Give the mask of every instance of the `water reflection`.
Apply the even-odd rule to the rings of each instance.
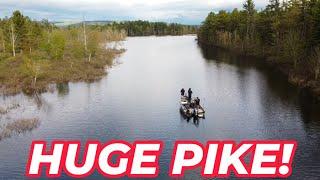
[[[206,118],[200,118],[196,116],[192,117],[185,116],[185,115],[180,112],[180,117],[181,121],[188,123],[192,123],[192,124],[196,126],[194,127],[199,127],[200,121],[202,121]]]
[[[230,105],[221,110],[220,114],[228,108],[235,104],[237,108],[232,113],[232,109],[228,109],[228,113],[234,115],[234,119],[238,119],[231,124],[227,124],[229,128],[235,124],[232,129],[237,129],[239,136],[243,136],[243,134],[249,134],[249,137],[268,139],[292,139],[297,140],[299,145],[295,158],[293,176],[288,179],[318,179],[319,175],[320,167],[318,163],[320,159],[320,153],[319,149],[320,145],[320,104],[316,102],[309,92],[295,87],[288,83],[287,78],[278,71],[273,68],[266,65],[262,59],[240,56],[225,50],[216,47],[204,46],[200,46],[200,50],[209,67],[210,73],[212,68],[216,68],[220,76],[224,76],[224,84],[219,82],[219,86],[226,86],[225,91],[219,91],[219,94],[223,94],[225,102],[231,91]],[[227,121],[225,116],[223,120]]]
[[[301,109],[300,108],[301,113],[301,117],[304,121],[306,125],[313,122],[319,125],[320,127],[320,113],[319,108],[320,110],[320,104],[319,102],[315,102],[313,97],[307,92],[306,91],[302,91],[299,95],[299,102]]]
[[[60,83],[56,84],[56,88],[58,92],[59,97],[60,96],[64,96],[68,95],[70,90],[69,87],[69,83],[67,82],[65,83]]]
[[[42,94],[38,101],[41,106],[37,106],[33,98],[21,95],[6,98],[16,102],[26,104],[23,113],[10,113],[14,119],[39,117],[42,125],[21,136],[13,136],[1,142],[0,155],[0,179],[24,179],[25,165],[30,145],[33,140],[42,139],[50,142],[56,139],[77,139],[84,143],[89,139],[95,139],[103,142],[114,139],[120,139],[132,142],[138,139],[156,139],[164,141],[165,146],[159,163],[161,167],[159,179],[169,179],[168,172],[173,145],[176,140],[190,139],[199,141],[232,139],[236,141],[247,139],[293,139],[298,141],[298,148],[294,164],[293,174],[295,179],[307,179],[319,177],[320,165],[320,143],[319,107],[305,96],[300,96],[300,91],[287,83],[286,77],[282,77],[276,72],[266,67],[257,59],[238,56],[222,50],[213,48],[202,49],[194,42],[195,36],[182,36],[178,37],[138,37],[130,38],[124,44],[127,51],[119,58],[122,64],[111,69],[106,77],[93,83],[72,83],[57,85],[57,91]],[[179,113],[180,103],[176,100],[181,97],[177,93],[183,87],[191,87],[199,98],[206,110],[206,119],[186,119]],[[187,171],[186,179],[201,179],[201,174],[197,171]],[[90,179],[105,179],[100,175],[95,173]],[[64,173],[61,179],[69,179]],[[7,103],[0,99],[0,105]]]
[[[320,123],[320,103],[315,101],[314,99],[307,90],[301,89],[295,87],[287,81],[287,77],[277,70],[264,63],[264,59],[257,58],[238,55],[229,51],[218,47],[210,46],[203,45],[199,44],[200,49],[204,58],[206,59],[208,64],[214,63],[218,68],[221,63],[229,64],[237,68],[237,72],[238,82],[239,88],[238,89],[241,95],[243,101],[249,101],[245,97],[251,93],[247,91],[251,85],[249,78],[256,78],[256,81],[265,81],[266,84],[261,83],[257,86],[259,94],[259,97],[262,99],[258,102],[266,102],[261,104],[266,112],[272,112],[272,106],[270,106],[270,103],[275,101],[269,100],[271,98],[280,98],[283,105],[294,107],[298,106],[301,112],[301,116],[305,123],[312,121]],[[258,71],[263,74],[255,74],[260,76],[258,77],[252,77],[250,74],[250,69],[254,71]]]
[[[27,133],[32,131],[40,126],[39,111],[42,107],[41,96],[34,94],[32,96],[28,96],[21,94],[14,96],[3,96],[0,100],[0,140],[7,139],[21,134],[25,135]]]

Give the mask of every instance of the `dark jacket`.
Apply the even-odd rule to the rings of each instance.
[[[191,89],[190,90],[189,88],[188,93],[189,98],[191,98],[192,94],[193,93]]]
[[[184,96],[185,91],[182,87],[181,91],[180,91],[182,96]]]

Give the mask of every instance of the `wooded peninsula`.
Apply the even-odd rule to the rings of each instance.
[[[231,11],[222,10],[218,12],[211,12],[204,21],[198,33],[199,43],[204,44],[218,46],[241,54],[262,57],[267,60],[267,62],[288,75],[290,82],[304,88],[310,89],[316,96],[320,97],[320,9],[320,0],[292,0],[286,1],[274,0],[270,0],[268,5],[264,9],[256,10],[254,0],[246,0],[243,5],[243,10],[235,9]]]
[[[106,73],[105,66],[111,66],[115,57],[123,51],[118,49],[111,48],[107,48],[106,44],[113,41],[117,42],[125,39],[126,36],[169,35],[195,34],[197,27],[184,25],[173,23],[169,24],[161,22],[135,21],[114,22],[103,25],[97,25],[87,24],[85,20],[75,25],[71,25],[64,27],[58,27],[46,20],[38,21],[32,20],[17,10],[11,16],[0,20],[0,90],[2,94],[13,94],[21,92],[30,93],[42,91],[46,91],[49,84],[62,83],[72,81],[90,81],[98,79]]]

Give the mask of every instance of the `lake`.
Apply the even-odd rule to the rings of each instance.
[[[293,165],[293,174],[292,179],[315,179],[320,178],[320,116],[319,105],[314,104],[306,93],[302,93],[288,83],[285,77],[267,67],[257,59],[238,56],[226,51],[211,47],[200,47],[195,40],[195,36],[138,37],[128,37],[123,46],[128,50],[118,58],[118,64],[109,70],[109,74],[99,81],[91,83],[71,83],[58,85],[55,92],[41,94],[41,103],[38,107],[34,105],[34,98],[21,95],[6,97],[2,96],[0,103],[17,102],[23,104],[22,113],[11,113],[15,117],[26,116],[30,117],[37,116],[40,120],[40,125],[32,131],[14,135],[0,141],[0,179],[24,179],[25,168],[31,142],[35,140],[45,140],[50,142],[57,139],[80,140],[84,143],[88,139],[96,139],[103,142],[114,139],[120,139],[129,141],[158,139],[165,141],[165,147],[160,158],[160,171],[159,180],[168,178],[168,168],[172,150],[175,140],[198,140],[204,143],[208,140],[218,140],[233,139],[237,141],[243,140],[268,139],[298,140],[298,147]],[[206,119],[194,120],[183,119],[179,111],[180,90],[182,88],[192,88],[194,96],[198,96],[206,110]],[[187,171],[186,179],[201,179],[200,170]],[[105,179],[96,172],[88,179]],[[5,118],[1,118],[1,123],[5,123]],[[67,175],[63,175],[62,179],[68,179]]]

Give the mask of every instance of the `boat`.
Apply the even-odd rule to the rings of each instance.
[[[204,118],[205,118],[205,112],[204,108],[200,105],[195,105],[195,101],[193,98],[190,102],[187,96],[181,96],[180,105],[181,105],[180,110],[181,113],[185,116],[189,118],[193,117]]]

